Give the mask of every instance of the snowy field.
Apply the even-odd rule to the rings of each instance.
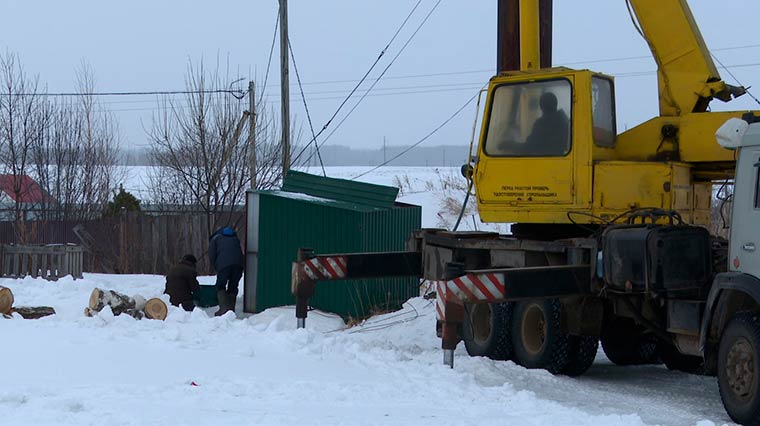
[[[209,315],[214,309],[185,312],[171,307],[166,322],[115,317],[107,311],[92,319],[82,315],[93,287],[112,289],[129,295],[160,296],[165,280],[160,276],[86,274],[83,280],[0,279],[0,285],[12,289],[18,306],[52,305],[59,314],[38,320],[0,319],[0,425],[416,425],[720,425],[729,422],[720,401],[715,378],[671,372],[661,366],[619,367],[612,364],[600,353],[588,373],[579,378],[555,377],[544,371],[527,370],[514,364],[468,357],[461,343],[457,349],[454,370],[443,367],[440,341],[435,335],[435,311],[430,301],[412,298],[401,311],[376,317],[348,329],[338,317],[318,312],[310,312],[306,330],[296,330],[293,307],[274,308],[256,315],[231,314],[218,318]],[[451,227],[460,205],[446,207],[446,198],[460,203],[465,194],[457,168],[403,168],[375,170],[359,180],[401,187],[400,201],[422,205],[424,227]],[[328,177],[353,178],[370,168],[334,167],[327,170]],[[460,229],[506,229],[480,224],[474,209],[466,213]],[[131,176],[130,186],[141,186],[140,169]],[[214,277],[201,277],[201,283],[213,283]]]

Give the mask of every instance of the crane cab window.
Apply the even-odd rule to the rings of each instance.
[[[595,145],[602,147],[614,147],[616,142],[615,112],[614,107],[614,97],[613,84],[610,80],[598,77],[592,77],[592,105],[593,127],[593,137]]]
[[[558,79],[503,85],[497,86],[493,95],[484,148],[485,153],[490,156],[507,157],[540,157],[565,156],[570,152],[571,140],[572,85],[567,79]]]

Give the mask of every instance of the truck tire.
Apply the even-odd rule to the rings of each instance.
[[[512,303],[505,302],[501,303],[466,305],[466,313],[463,325],[463,338],[466,350],[470,356],[482,356],[497,360],[508,360],[512,358],[511,333],[510,323],[512,315]]]
[[[591,366],[595,360],[599,345],[599,339],[595,336],[569,336],[569,362],[559,373],[573,377],[579,376],[585,373]]]
[[[636,324],[632,319],[627,318],[615,317],[607,323],[603,330],[600,338],[602,347],[607,358],[616,365],[627,366],[632,365],[653,364],[658,362],[658,357],[657,350],[658,346],[656,338],[649,334],[644,333],[644,329]]]
[[[554,374],[560,374],[570,361],[570,336],[562,331],[560,322],[561,314],[561,303],[556,298],[547,300],[532,300],[522,301],[516,304],[514,311],[512,323],[512,339],[514,354],[514,359],[518,364],[531,369],[544,369]]]
[[[718,381],[721,398],[728,414],[735,422],[745,425],[760,425],[760,312],[751,313],[743,312],[734,315],[724,330],[720,340],[718,354]]]
[[[669,370],[678,371],[693,374],[705,374],[703,359],[701,357],[689,355],[681,354],[676,347],[669,343],[661,342],[658,346],[658,353],[661,360]]]

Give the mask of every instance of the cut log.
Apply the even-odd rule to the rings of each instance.
[[[94,288],[91,294],[89,302],[89,307],[91,314],[95,312],[99,312],[106,306],[110,306],[114,315],[119,315],[129,310],[139,310],[137,305],[138,301],[131,297],[111,290],[103,290],[98,288]]]
[[[144,310],[146,318],[150,319],[161,320],[165,320],[167,316],[168,312],[168,308],[164,301],[158,298],[152,298],[148,300],[147,299]]]
[[[12,309],[12,313],[17,313],[25,319],[36,319],[41,318],[46,316],[55,315],[55,310],[51,307],[42,306],[38,307],[16,307]]]
[[[5,287],[0,287],[0,314],[4,314],[6,315],[10,314],[14,302],[14,298],[12,293],[10,289]]]

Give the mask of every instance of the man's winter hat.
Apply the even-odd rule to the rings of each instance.
[[[195,256],[191,254],[186,254],[188,255],[183,256],[182,260],[186,261],[194,265],[197,264],[197,260]]]

